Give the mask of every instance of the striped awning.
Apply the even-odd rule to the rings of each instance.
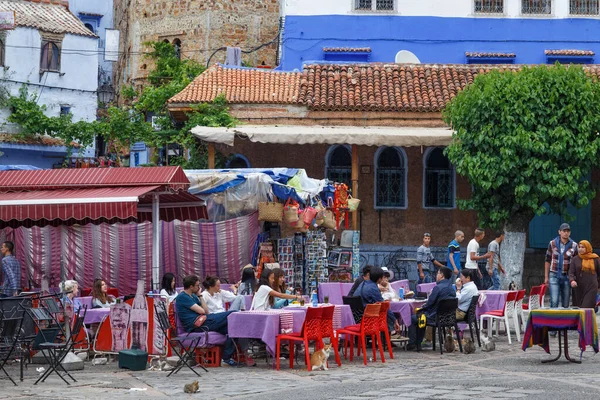
[[[201,199],[187,192],[189,181],[179,166],[164,168],[132,168],[17,171],[0,172],[0,228],[4,227],[62,225],[110,222],[108,223],[151,220],[152,202],[155,195],[159,195],[160,217],[164,221],[208,218],[206,208]]]

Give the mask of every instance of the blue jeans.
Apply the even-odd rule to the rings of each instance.
[[[231,302],[229,307],[229,311],[239,311],[243,309],[245,309],[245,300],[244,296],[241,295],[237,295],[235,299]]]
[[[202,326],[194,330],[203,331],[207,329],[208,331],[217,332],[227,336],[226,341],[224,345],[223,358],[225,360],[229,360],[233,355],[235,351],[235,346],[232,339],[228,336],[228,325],[227,318],[233,311],[227,311],[225,312],[208,314],[206,319]]]
[[[419,276],[418,284],[426,283],[430,283],[433,282],[431,271],[427,270],[423,270],[424,278],[425,279],[421,279]]]
[[[489,289],[494,290],[500,290],[500,281],[499,274],[497,269],[493,269],[493,274],[491,278],[492,282],[492,287]]]
[[[569,307],[571,286],[567,275],[563,274],[559,274],[555,272],[550,272],[549,275],[550,303],[550,307],[554,308],[558,307],[560,300],[561,306],[565,308]]]

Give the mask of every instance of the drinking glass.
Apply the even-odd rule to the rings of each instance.
[[[305,305],[305,301],[303,297],[300,299],[300,305],[303,306]]]
[[[324,303],[327,304],[329,303],[329,296],[325,295],[327,296],[324,296]]]

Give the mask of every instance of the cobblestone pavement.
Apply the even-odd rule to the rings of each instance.
[[[67,387],[56,375],[33,387],[37,373],[34,365],[27,368],[25,381],[14,387],[5,379],[0,379],[0,398],[21,399],[35,398],[40,399],[171,399],[175,397],[207,399],[241,398],[266,400],[271,399],[345,399],[350,400],[421,399],[509,399],[524,398],[533,399],[562,398],[579,399],[600,398],[600,386],[596,385],[600,369],[599,357],[590,349],[582,354],[583,363],[579,365],[568,363],[564,358],[552,364],[541,364],[540,360],[550,357],[539,347],[522,352],[520,344],[508,345],[505,337],[500,338],[495,352],[485,353],[478,349],[475,354],[465,355],[457,352],[442,355],[429,349],[419,353],[395,349],[393,360],[386,359],[386,363],[370,362],[365,368],[361,359],[350,362],[344,360],[341,369],[330,358],[330,371],[306,372],[301,364],[291,371],[285,361],[280,372],[269,368],[264,360],[258,360],[258,366],[235,368],[227,366],[209,369],[209,373],[201,372],[200,391],[195,394],[183,394],[183,385],[197,379],[188,369],[166,378],[167,372],[155,371],[132,372],[125,370],[119,370],[115,361],[103,366],[94,366],[87,362],[84,370],[72,372],[78,382]],[[8,368],[13,377],[18,376],[18,368],[14,364]],[[570,344],[575,345],[578,336],[571,333]],[[557,343],[554,337],[552,351],[555,355]],[[573,349],[572,356],[579,357],[579,349]]]

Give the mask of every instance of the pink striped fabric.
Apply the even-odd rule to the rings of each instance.
[[[10,228],[0,229],[0,239],[15,241],[16,256],[22,265],[22,287],[40,287],[42,279],[48,279],[50,287],[57,287],[62,277],[77,280],[81,288],[91,287],[95,278],[102,278],[112,287],[118,288],[120,294],[134,293],[137,279],[144,279],[149,290],[151,282],[152,252],[152,224],[145,223],[57,226]],[[177,276],[178,287],[184,275],[195,274],[202,278],[208,274],[214,274],[231,282],[239,280],[241,267],[251,261],[252,250],[259,232],[257,213],[218,223],[200,223],[192,221],[161,222],[162,236],[161,277],[164,272],[172,272]]]

